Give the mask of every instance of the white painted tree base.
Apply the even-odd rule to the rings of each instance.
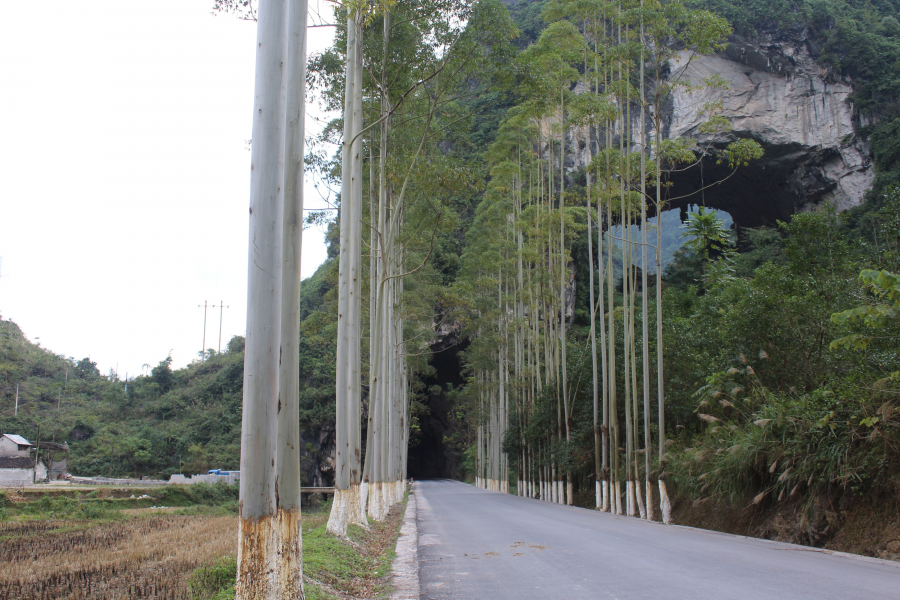
[[[327,532],[338,537],[345,538],[348,525],[353,524],[368,529],[365,507],[365,499],[362,493],[361,484],[351,484],[350,489],[346,490],[335,489],[331,512],[326,528]]]
[[[396,481],[390,481],[388,482],[384,482],[382,488],[384,496],[384,503],[386,511],[390,509],[396,502]]]
[[[389,510],[395,503],[395,481],[382,482],[382,488],[384,515],[386,517]]]
[[[404,498],[406,490],[406,479],[399,479],[393,483],[393,490],[394,504],[398,504],[402,502]]]
[[[617,481],[614,483],[615,501],[615,510],[616,514],[620,515],[624,515],[624,507],[622,501],[621,482]]]
[[[346,538],[346,534],[349,521],[350,490],[342,490],[335,487],[332,503],[331,510],[326,527],[326,532],[337,537]]]
[[[646,520],[647,516],[642,492],[640,482],[636,481],[634,483],[634,487],[636,495],[637,507],[640,518]]]
[[[646,485],[646,498],[647,516],[647,520],[655,520],[654,506],[653,493],[653,487],[648,478],[645,483]]]
[[[673,520],[671,514],[671,504],[668,496],[665,482],[662,479],[658,480],[658,485],[660,493],[660,505],[662,517],[662,522],[666,524],[672,524]]]
[[[611,508],[609,498],[609,483],[606,479],[601,482],[601,510],[604,512],[610,512]]]
[[[634,482],[630,480],[626,482],[626,516],[632,517],[636,516],[636,509],[634,491]]]
[[[368,523],[366,511],[369,494],[369,483],[365,481],[359,484],[360,494],[359,518],[361,522],[358,524],[368,527]]]
[[[369,500],[367,510],[368,516],[377,521],[382,522],[386,519],[387,509],[384,502],[383,482],[371,482],[369,485]]]
[[[271,517],[240,519],[240,532],[238,544],[237,572],[243,575],[237,579],[235,597],[239,599],[276,598],[304,598],[303,584],[301,512],[298,508],[290,511],[280,509]]]

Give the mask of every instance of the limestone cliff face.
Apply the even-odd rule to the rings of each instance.
[[[737,138],[753,138],[767,151],[764,158],[741,172],[730,181],[703,194],[707,204],[730,211],[740,225],[772,224],[775,219],[785,219],[795,212],[807,210],[824,200],[833,201],[840,211],[859,204],[875,177],[867,144],[855,134],[856,118],[853,107],[847,100],[852,91],[851,82],[837,80],[815,62],[815,44],[809,41],[806,28],[762,33],[758,39],[733,38],[725,51],[715,55],[697,56],[687,65],[687,51],[680,52],[682,63],[673,65],[673,77],[681,72],[693,85],[701,85],[704,79],[716,74],[728,82],[728,89],[689,93],[682,88],[674,94],[663,134],[669,137],[687,136],[720,147]],[[696,108],[713,98],[721,99],[724,115],[733,123],[734,131],[710,139],[699,134],[700,119]],[[695,173],[675,182],[682,192],[715,181],[726,172],[707,160],[703,179]]]

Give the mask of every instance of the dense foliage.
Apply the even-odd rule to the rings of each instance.
[[[49,352],[28,340],[14,321],[4,320],[0,322],[0,431],[23,435],[33,443],[40,441],[68,442],[70,449],[68,470],[78,476],[167,476],[172,473],[204,473],[210,468],[239,469],[244,347],[244,338],[234,336],[222,353],[209,349],[204,360],[197,360],[182,369],[172,369],[169,356],[155,366],[145,365],[146,374],[123,381],[114,372],[104,377],[89,358],[78,360]],[[306,280],[302,294],[302,314],[305,332],[301,353],[303,388],[301,398],[301,426],[306,440],[318,441],[319,432],[333,426],[333,339],[326,336],[328,311],[329,276],[337,261],[328,260],[313,277]],[[304,448],[304,461],[314,473],[322,460],[317,446]],[[17,388],[19,393],[18,410],[14,407]]]
[[[738,34],[752,37],[775,33],[786,28],[807,28],[811,55],[830,72],[830,76],[850,83],[854,90],[852,98],[861,134],[869,139],[878,173],[870,201],[878,202],[881,195],[892,185],[900,182],[900,20],[900,0],[691,0],[690,4],[711,10],[727,18]]]
[[[243,366],[243,338],[233,338],[221,355],[211,350],[207,361],[196,361],[183,369],[173,370],[168,356],[147,373],[126,382],[114,375],[102,376],[88,358],[76,362],[73,358],[56,355],[28,341],[14,321],[0,321],[0,395],[4,400],[0,428],[5,433],[17,433],[33,441],[69,442],[69,471],[77,475],[132,476],[200,472],[213,468],[238,468]],[[20,391],[17,417],[14,402],[17,386]]]
[[[827,206],[771,229],[741,230],[739,240],[711,213],[690,214],[684,230],[687,241],[666,269],[663,296],[667,432],[665,476],[693,497],[725,494],[733,498],[750,495],[756,502],[818,492],[849,495],[859,491],[892,490],[898,483],[898,422],[893,409],[898,394],[897,277],[897,186],[896,126],[900,52],[895,26],[896,3],[762,1],[745,3],[695,1],[691,6],[709,8],[729,18],[738,34],[746,36],[778,35],[785,30],[805,31],[811,53],[835,77],[852,84],[858,129],[872,147],[878,178],[864,205],[838,216]],[[512,306],[497,306],[497,286],[513,286],[516,256],[515,231],[506,228],[517,201],[508,195],[518,187],[514,167],[533,169],[515,157],[516,136],[532,135],[510,111],[486,160],[493,168],[487,191],[470,230],[458,290],[473,318],[462,328],[479,343],[468,348],[465,357],[472,370],[469,389],[454,392],[459,427],[452,440],[470,474],[480,459],[471,444],[490,418],[483,411],[487,389],[474,367],[503,360],[502,328],[522,321]],[[571,416],[560,417],[558,391],[539,392],[527,428],[514,409],[502,445],[511,458],[563,426],[574,428],[569,442],[560,437],[545,450],[562,470],[575,469],[582,494],[593,491],[595,430],[591,417],[591,356],[588,335],[587,250],[584,213],[572,208],[570,255],[577,285],[568,347]],[[576,170],[565,183],[571,206],[578,206],[587,191],[584,175]],[[636,302],[650,305],[648,322],[636,318],[637,337],[645,326],[655,337],[655,302],[641,293]],[[622,291],[622,265],[614,260],[617,290]],[[615,333],[617,354],[626,351],[621,329]],[[514,15],[530,15],[532,5],[516,5]],[[627,385],[626,372],[617,371],[619,390]],[[521,90],[516,105],[533,99]],[[525,262],[534,260],[526,243]],[[648,385],[656,389],[655,373]],[[620,407],[619,421],[628,419]]]
[[[676,458],[670,465],[680,485],[693,494],[755,495],[758,503],[766,494],[779,498],[819,491],[893,490],[900,482],[900,440],[894,407],[900,395],[900,325],[894,317],[873,321],[848,317],[847,311],[860,316],[894,304],[896,293],[880,289],[869,274],[872,267],[884,275],[900,270],[896,216],[900,206],[900,190],[894,188],[885,196],[885,206],[872,217],[882,237],[878,249],[853,242],[855,231],[831,211],[797,215],[780,229],[784,236],[780,260],[766,262],[746,277],[713,275],[728,268],[728,258],[704,264],[703,296],[694,285],[667,290],[666,299],[676,317],[669,321],[667,335],[673,349],[669,386],[681,429]],[[842,343],[862,336],[870,343]]]

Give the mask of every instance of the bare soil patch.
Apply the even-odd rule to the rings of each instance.
[[[725,500],[712,498],[696,501],[683,498],[677,498],[674,512],[675,522],[679,524],[735,534],[863,555],[890,560],[900,561],[900,500],[889,497],[850,500],[845,497],[832,497],[821,495],[816,497],[757,505],[752,505],[752,499],[732,503]]]

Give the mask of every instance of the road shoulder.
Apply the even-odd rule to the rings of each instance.
[[[418,538],[416,492],[415,485],[411,488],[405,512],[404,519],[396,546],[396,556],[392,565],[392,576],[391,583],[392,589],[391,600],[418,600],[420,596],[418,554]]]

